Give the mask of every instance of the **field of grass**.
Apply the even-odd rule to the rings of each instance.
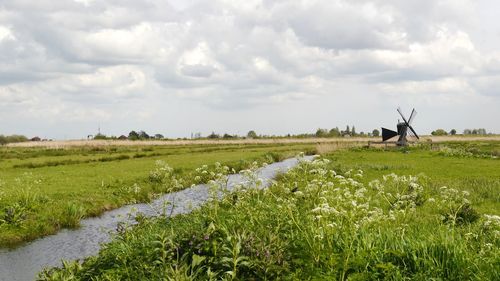
[[[10,247],[35,238],[53,233],[62,228],[78,226],[81,218],[98,215],[104,211],[127,204],[139,202],[147,202],[159,194],[190,186],[194,183],[200,183],[194,178],[195,169],[205,164],[213,167],[214,163],[220,162],[238,171],[246,167],[253,161],[270,162],[293,156],[301,151],[313,151],[314,144],[265,144],[243,145],[235,144],[147,146],[84,146],[59,148],[17,147],[0,147],[0,247]],[[176,181],[174,186],[159,185],[152,176],[157,161],[162,161],[170,166]]]
[[[220,201],[215,200],[191,214],[170,218],[140,219],[137,226],[123,229],[110,244],[105,245],[98,256],[89,258],[82,263],[66,263],[62,269],[49,269],[40,275],[41,280],[324,280],[500,280],[500,161],[492,152],[500,144],[490,143],[474,154],[462,153],[468,148],[460,145],[432,150],[426,147],[388,150],[356,148],[327,154],[311,163],[303,163],[289,173],[280,176],[270,188],[263,190],[243,188],[236,193],[228,194]],[[223,189],[223,175],[212,187]]]

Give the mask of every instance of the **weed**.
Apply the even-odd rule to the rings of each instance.
[[[84,207],[78,204],[73,202],[68,202],[63,210],[63,213],[61,217],[61,226],[65,227],[74,228],[79,226],[80,224],[80,220],[85,216],[86,212]]]

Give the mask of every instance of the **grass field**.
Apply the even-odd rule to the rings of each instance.
[[[242,145],[237,144],[146,146],[69,146],[61,148],[26,147],[0,147],[0,247],[10,247],[55,232],[62,227],[78,227],[81,218],[98,215],[104,211],[134,202],[146,202],[161,193],[187,187],[194,183],[199,183],[194,178],[195,169],[205,164],[212,165],[217,162],[223,163],[237,171],[247,166],[253,161],[270,162],[293,156],[301,151],[313,151],[314,144],[264,144]],[[157,160],[165,161],[173,170],[171,175],[176,178],[175,186],[159,185],[151,176],[151,172],[159,168],[154,165]]]
[[[424,145],[416,148],[387,150],[358,148],[328,153],[312,163],[305,163],[279,178],[268,190],[245,189],[226,196],[220,201],[215,200],[201,209],[188,215],[140,220],[136,227],[125,229],[95,257],[91,257],[83,263],[66,263],[64,268],[47,270],[39,277],[43,280],[334,280],[500,280],[500,161],[495,152],[500,146],[500,142],[445,143],[437,148]],[[219,189],[224,181],[223,176],[214,186]]]

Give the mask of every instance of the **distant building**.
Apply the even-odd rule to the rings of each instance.
[[[34,137],[29,140],[34,141],[41,141],[41,138],[37,136]]]

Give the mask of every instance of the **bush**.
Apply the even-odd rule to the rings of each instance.
[[[431,132],[432,135],[437,136],[441,136],[449,134],[443,129],[438,129],[436,130]]]

